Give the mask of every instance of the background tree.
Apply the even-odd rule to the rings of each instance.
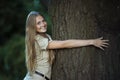
[[[120,27],[119,29],[120,22],[119,24],[120,16],[120,10],[119,5],[120,7],[120,1],[118,0],[102,0],[98,1],[94,0],[51,0],[51,5],[49,9],[49,12],[52,19],[53,23],[52,33],[53,39],[61,40],[68,39],[84,39],[97,38],[101,36],[102,36],[106,39],[110,39],[109,44],[110,44],[109,48],[105,49],[105,51],[103,51],[94,47],[89,46],[89,47],[76,48],[72,49],[66,49],[56,50],[56,59],[53,67],[52,76],[52,80],[119,80],[120,70],[120,61],[119,63],[120,57],[120,42],[119,44],[120,36]]]

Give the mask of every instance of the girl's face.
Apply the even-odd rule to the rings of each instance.
[[[47,30],[47,24],[43,17],[40,15],[36,17],[36,31],[39,33],[45,33]]]

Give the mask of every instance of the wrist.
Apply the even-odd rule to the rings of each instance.
[[[90,40],[90,45],[94,45],[95,40]]]

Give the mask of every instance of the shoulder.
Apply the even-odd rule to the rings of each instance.
[[[37,34],[35,37],[35,40],[43,39],[45,37],[41,37],[43,36]]]
[[[49,40],[50,41],[48,42],[53,41],[50,35],[48,33],[47,36]]]
[[[52,37],[48,34],[45,34],[49,37]]]
[[[39,45],[41,49],[47,49],[48,43],[48,38],[46,38],[40,35],[36,35],[35,38],[36,41]]]
[[[44,42],[48,41],[48,38],[42,36],[38,34],[38,35],[35,36],[35,40],[39,42]]]

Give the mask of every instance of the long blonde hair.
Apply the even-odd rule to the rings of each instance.
[[[41,15],[41,14],[35,11],[33,11],[29,13],[26,20],[26,36],[25,40],[26,46],[25,44],[26,48],[26,53],[25,51],[26,55],[26,64],[28,72],[31,74],[35,71],[36,59],[35,43],[35,37],[37,33],[36,32],[36,17],[40,15]],[[49,62],[52,63],[54,56],[53,51],[52,54],[50,50],[49,58]]]

